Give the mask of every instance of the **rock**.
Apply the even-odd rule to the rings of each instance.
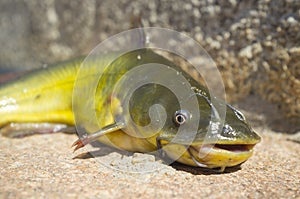
[[[0,4],[0,27],[1,31],[0,38],[0,66],[2,70],[23,70],[41,67],[44,63],[49,64],[89,53],[99,42],[119,32],[126,30],[130,27],[130,18],[134,15],[141,15],[145,26],[165,27],[186,33],[196,39],[208,52],[214,60],[222,73],[227,94],[227,99],[232,102],[245,98],[251,94],[258,95],[281,108],[283,114],[291,121],[299,121],[300,116],[299,99],[299,82],[300,76],[298,70],[300,59],[299,52],[300,42],[300,1],[296,0],[282,1],[278,0],[246,1],[198,1],[174,2],[156,0],[151,2],[122,0],[118,1],[66,1],[51,0],[46,2],[35,0],[28,1],[22,0],[3,0]],[[270,66],[268,70],[264,69],[267,63]]]
[[[239,56],[241,57],[245,57],[249,59],[251,59],[253,57],[252,52],[252,47],[250,46],[248,46],[244,48],[239,52]]]
[[[297,133],[288,137],[288,141],[289,140],[300,143],[300,132]]]

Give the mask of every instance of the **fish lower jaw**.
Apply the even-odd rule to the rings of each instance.
[[[203,144],[205,145],[197,146],[190,146],[190,148],[198,152],[200,156],[206,155],[209,153],[220,153],[224,154],[233,155],[246,154],[250,152],[252,153],[253,151],[253,147],[256,145],[254,144]]]
[[[252,156],[253,152],[253,148],[255,144],[232,144],[228,145],[224,144],[207,144],[200,146],[190,146],[188,150],[192,161],[191,163],[193,167],[194,166],[210,168],[216,168],[220,167],[222,172],[226,167],[230,167],[238,165],[244,162]]]

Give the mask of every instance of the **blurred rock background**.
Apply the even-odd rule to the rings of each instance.
[[[286,124],[287,128],[279,131],[296,131],[300,129],[300,0],[266,0],[254,1],[224,0],[217,1],[211,0],[192,0],[176,1],[164,0],[144,1],[140,0],[136,1],[125,0],[113,1],[89,0],[85,1],[75,0],[49,0],[45,1],[33,0],[0,0],[0,72],[32,69],[88,53],[100,42],[113,35],[129,28],[131,17],[141,15],[145,27],[151,26],[168,28],[183,32],[193,37],[205,48],[215,61],[222,73],[226,89],[227,99],[232,102],[244,100],[252,96],[258,96],[258,100],[253,105],[253,109],[264,111],[264,99],[279,111],[275,112],[285,117],[279,117],[280,122]]]

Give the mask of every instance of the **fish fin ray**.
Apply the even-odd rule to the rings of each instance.
[[[75,147],[73,152],[74,152],[88,144],[96,140],[100,137],[109,133],[114,132],[121,129],[125,127],[125,124],[123,123],[115,123],[108,125],[102,128],[98,131],[91,134],[89,134],[86,136],[78,139],[73,143],[71,147]]]
[[[161,134],[161,135],[156,138],[156,142],[157,148],[159,151],[160,158],[161,156],[164,160],[167,156],[167,155],[165,151],[163,150],[163,146],[166,144],[162,144],[162,141],[166,141],[167,143],[171,142],[171,141],[173,137]]]
[[[69,126],[65,124],[53,123],[9,123],[0,129],[0,134],[6,137],[13,138],[20,138],[36,134],[48,134],[60,132],[64,132],[64,128],[65,129],[69,128]]]

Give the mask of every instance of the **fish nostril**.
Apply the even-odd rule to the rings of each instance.
[[[246,119],[242,112],[241,112],[231,105],[228,104],[228,108],[229,106],[234,113],[237,118],[242,121],[246,121]]]
[[[242,121],[245,121],[246,119],[244,115],[239,111],[238,110],[234,110],[235,115]]]
[[[223,132],[224,134],[228,134],[234,131],[232,127],[230,125],[226,124],[223,126]]]
[[[225,124],[223,127],[223,129],[221,133],[222,136],[227,138],[231,138],[230,139],[237,137],[235,136],[238,136],[238,132],[230,125],[229,124]]]

